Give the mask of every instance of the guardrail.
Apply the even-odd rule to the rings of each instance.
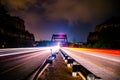
[[[52,53],[43,63],[42,65],[38,66],[38,68],[28,75],[24,80],[39,80],[39,78],[48,66],[53,63],[53,61],[56,57],[58,53],[56,52],[57,53]]]
[[[82,79],[85,80],[100,80],[102,79],[91,72],[79,63],[76,61],[66,53],[64,51],[60,50],[61,54],[63,58],[67,64],[67,66],[72,68],[72,76],[77,76],[78,73],[79,77],[80,75]]]

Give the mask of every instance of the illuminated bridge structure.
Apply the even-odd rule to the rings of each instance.
[[[60,46],[68,46],[68,42],[67,35],[65,34],[53,34],[51,40],[54,44],[60,43]]]

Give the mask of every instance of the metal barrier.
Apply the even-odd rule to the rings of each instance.
[[[63,54],[64,59],[67,60],[67,66],[70,67],[71,65],[72,69],[72,76],[77,76],[77,74],[81,76],[83,79],[84,80],[101,80],[101,78],[96,76],[96,75],[91,72],[79,63],[72,58],[68,55],[67,54],[68,53],[66,53],[61,50],[60,49],[62,56]],[[67,55],[67,57],[65,56]]]

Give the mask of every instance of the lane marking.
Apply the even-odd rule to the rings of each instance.
[[[92,60],[85,58],[84,57],[80,55],[80,56],[82,59],[94,64],[101,67],[102,68],[103,68],[111,72],[117,74],[115,75],[120,75],[120,72],[118,72],[109,67],[103,65],[92,61]],[[63,51],[70,52],[69,50],[67,51],[65,50]],[[74,55],[77,57],[78,57],[78,55]],[[74,52],[74,51],[73,50],[73,52]],[[72,56],[71,55],[71,57],[72,57]],[[75,58],[75,60],[76,60],[76,59]]]
[[[19,64],[16,66],[12,67],[7,70],[4,71],[0,73],[1,75],[6,73],[17,68],[18,68],[23,65],[29,62],[31,62],[31,60],[29,60],[39,55],[34,55],[35,56],[28,57],[28,60],[25,62],[21,64]],[[40,57],[40,55],[41,55],[43,54],[39,54]],[[43,58],[44,57],[40,58],[43,59]]]

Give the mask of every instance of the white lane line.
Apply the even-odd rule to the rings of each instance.
[[[117,62],[119,62],[120,64],[120,56],[115,56],[111,55],[99,54],[101,53],[97,54],[97,52],[82,51],[74,50],[69,49],[69,50],[81,53],[86,53],[84,54],[91,55],[97,57],[98,57],[112,61]]]
[[[0,57],[3,56],[13,55],[18,54],[27,53],[37,51],[44,50],[48,50],[50,48],[46,47],[41,47],[43,48],[24,48],[26,49],[23,48],[14,48],[14,51],[16,49],[16,51],[20,49],[23,49],[21,51],[17,52],[12,52],[4,54],[5,53],[1,54],[0,53]],[[5,49],[8,51],[10,49]],[[23,50],[25,51],[22,51]]]

